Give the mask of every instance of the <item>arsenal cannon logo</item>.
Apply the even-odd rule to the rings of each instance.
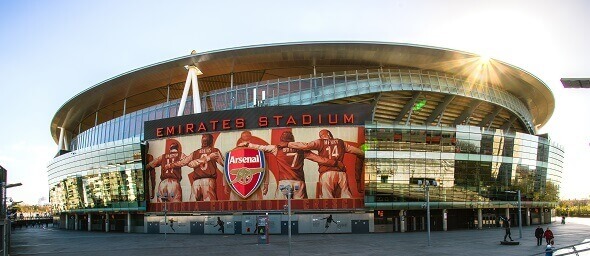
[[[258,189],[261,184],[266,173],[266,164],[263,152],[259,150],[246,148],[237,148],[228,152],[226,156],[226,162],[224,168],[224,174],[226,181],[234,192],[244,199],[248,198],[251,195]]]

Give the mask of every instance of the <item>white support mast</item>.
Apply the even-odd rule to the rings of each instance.
[[[193,65],[184,67],[188,70],[187,79],[184,88],[183,93],[178,111],[177,116],[181,116],[184,114],[184,110],[188,96],[189,88],[192,83],[193,99],[193,113],[200,113],[202,112],[201,108],[200,95],[198,84],[198,80],[197,76],[203,74],[196,66]]]

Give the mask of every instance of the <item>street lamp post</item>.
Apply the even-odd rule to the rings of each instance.
[[[518,208],[519,216],[518,214],[519,228],[519,238],[522,239],[522,215],[521,210],[522,212],[521,205],[521,191],[519,190],[517,190],[518,202]]]
[[[293,187],[290,185],[280,185],[279,188],[283,194],[287,197],[288,205],[287,203],[288,217],[288,228],[289,248],[289,256],[290,256],[292,251],[291,240],[292,231],[291,230],[291,200],[293,196],[293,192],[299,190],[299,186],[295,186]]]
[[[519,238],[522,239],[522,220],[521,197],[521,191],[519,190],[515,191],[505,191],[505,192],[514,194],[515,192],[517,195],[518,214],[519,232]],[[507,217],[509,217],[508,215]]]
[[[169,194],[167,193],[169,192],[165,192],[162,196],[159,192],[157,195],[159,199],[165,203],[163,213],[164,211],[164,219],[166,227],[168,224],[167,221],[167,203],[169,200],[169,199],[174,197],[174,193],[173,192]],[[166,242],[167,236],[167,227],[165,229],[164,235],[165,233],[164,239]]]
[[[430,212],[429,193],[429,187],[432,186],[438,186],[437,182],[435,181],[422,180],[418,180],[418,185],[424,186],[425,190],[426,204],[427,214],[426,212],[427,218],[427,226],[428,242],[428,246],[432,245],[431,244],[430,225]]]
[[[8,225],[10,221],[8,218],[6,201],[7,197],[6,194],[6,190],[9,188],[20,186],[23,184],[21,183],[7,184],[4,182],[1,183],[2,189],[2,208],[3,206],[2,213],[5,215],[3,229],[3,255],[6,256],[8,255],[8,245],[9,247],[8,238],[8,232],[10,232],[10,229],[6,226]]]

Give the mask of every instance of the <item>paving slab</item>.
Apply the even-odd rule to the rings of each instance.
[[[271,235],[269,245],[258,245],[255,235],[204,235],[168,234],[165,241],[163,234],[135,234],[77,231],[55,229],[23,228],[14,231],[12,237],[12,248],[11,255],[81,255],[85,256],[100,255],[136,255],[140,256],[161,255],[226,255],[230,254],[245,255],[289,255],[288,235]],[[431,246],[427,246],[427,232],[352,234],[301,234],[292,236],[292,255],[455,255],[530,255],[544,251],[545,246],[537,246],[534,236],[535,226],[523,227],[523,238],[519,239],[518,227],[512,228],[512,238],[521,245],[509,246],[499,245],[504,235],[504,230],[500,228],[477,230],[460,230],[431,232]],[[559,248],[563,246],[579,243],[590,239],[590,219],[568,218],[568,222],[565,226],[558,222],[541,226],[545,229],[549,225],[555,235],[555,246]],[[590,255],[590,251],[581,254],[579,255]],[[566,251],[562,250],[555,255]]]

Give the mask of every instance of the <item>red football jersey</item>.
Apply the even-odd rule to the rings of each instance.
[[[163,156],[162,154],[162,159],[163,163],[161,163],[161,167],[162,167],[160,178],[161,180],[168,179],[175,179],[179,181],[182,179],[181,171],[181,167],[175,168],[164,169],[166,165],[172,164],[179,161],[181,158],[181,154],[164,154]]]
[[[216,178],[217,174],[219,171],[216,160],[212,159],[194,168],[194,179],[209,178]],[[197,150],[192,153],[192,160],[196,160],[208,155],[212,153],[218,153],[220,157],[222,155],[219,149],[210,147],[205,147],[207,148],[202,148]]]
[[[303,168],[305,156],[303,150],[294,149],[285,147],[281,148],[279,146],[276,153],[276,161],[278,166],[279,176],[279,180],[293,180],[304,181],[304,173]]]
[[[331,159],[337,161],[343,162],[344,156],[346,152],[346,146],[343,140],[339,139],[318,139],[311,144],[316,145],[316,148],[312,148],[318,151],[319,156],[327,159]],[[346,171],[343,169],[341,169],[335,166],[320,165],[318,171],[322,173],[329,171]]]

